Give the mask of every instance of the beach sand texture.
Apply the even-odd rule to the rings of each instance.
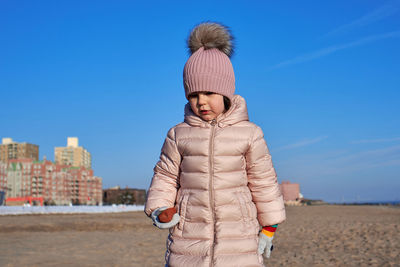
[[[168,230],[160,230],[153,226],[151,220],[145,216],[143,212],[128,212],[124,213],[61,215],[34,215],[0,216],[0,266],[36,266],[40,267],[59,266],[164,266],[165,242]],[[287,207],[287,221],[279,226],[275,237],[274,248],[270,259],[266,261],[267,266],[400,266],[400,208],[384,206],[327,206]]]

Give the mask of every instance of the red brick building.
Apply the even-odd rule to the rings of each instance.
[[[31,159],[14,159],[7,162],[5,166],[0,164],[0,190],[6,191],[6,198],[27,197],[43,197],[46,204],[67,205],[71,203],[76,204],[82,204],[91,205],[102,204],[102,179],[93,175],[93,170],[82,167],[74,167],[56,164],[48,160],[38,161]]]
[[[118,186],[115,187],[103,190],[103,203],[106,204],[130,204],[143,205],[145,204],[146,194],[146,190],[142,189],[126,188],[122,189]]]

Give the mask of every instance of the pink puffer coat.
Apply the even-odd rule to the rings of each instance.
[[[257,254],[259,225],[265,226],[280,223],[285,220],[285,212],[283,200],[267,146],[264,140],[262,130],[254,124],[249,122],[245,100],[240,95],[234,95],[231,108],[212,122],[205,122],[193,113],[187,103],[185,110],[185,121],[170,129],[162,149],[160,160],[154,168],[154,175],[149,189],[145,210],[147,215],[157,208],[164,206],[171,207],[175,205],[182,219],[175,227],[171,228],[167,243],[166,266],[219,266],[223,267],[240,266],[262,266],[262,256]]]

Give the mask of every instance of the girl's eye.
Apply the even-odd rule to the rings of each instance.
[[[197,93],[193,93],[189,95],[188,98],[194,98],[198,96],[198,94]]]

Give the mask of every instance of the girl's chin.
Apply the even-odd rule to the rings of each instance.
[[[197,114],[202,120],[206,121],[210,121],[216,118],[218,116],[215,116],[215,114],[211,112],[210,112],[206,114],[199,113],[201,114]]]
[[[202,115],[201,118],[206,121],[211,121],[216,118],[214,116],[206,115]]]

